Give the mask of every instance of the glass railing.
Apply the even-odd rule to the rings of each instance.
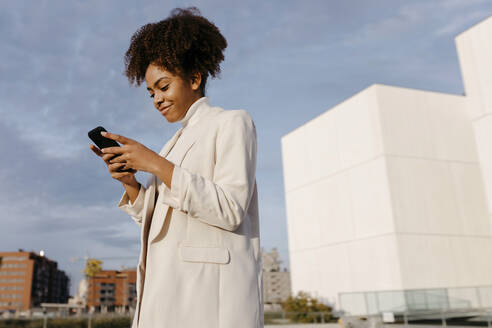
[[[492,308],[492,286],[481,286],[479,287],[447,288],[425,289],[421,289],[398,291],[381,291],[350,293],[343,293],[339,294],[339,302],[341,311],[349,315],[372,315],[387,312],[404,313],[424,311],[443,310],[460,310],[486,308]]]

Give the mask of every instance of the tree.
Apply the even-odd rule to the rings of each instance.
[[[332,307],[329,306],[322,303],[307,292],[299,291],[296,297],[290,296],[287,300],[282,303],[282,307],[287,316],[291,321],[305,323],[328,322],[332,319]]]
[[[87,259],[85,267],[84,272],[86,276],[91,278],[95,276],[98,273],[102,271],[102,261],[94,258],[90,258],[88,259]]]
[[[92,297],[89,299],[89,303],[91,303],[91,307],[92,311],[94,308],[94,304],[92,304],[93,301],[94,302],[95,293],[94,278],[96,274],[102,271],[102,261],[94,258],[87,258],[86,263],[84,271],[85,275],[89,278],[89,288],[92,292],[91,293]]]

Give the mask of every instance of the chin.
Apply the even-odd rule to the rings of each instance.
[[[169,123],[173,123],[178,121],[179,120],[175,117],[173,116],[167,117],[169,116],[165,116],[166,119]]]

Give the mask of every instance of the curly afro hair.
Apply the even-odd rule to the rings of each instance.
[[[183,9],[179,8],[173,9],[169,17],[156,23],[150,23],[143,26],[132,36],[130,45],[125,55],[126,75],[131,83],[139,86],[144,80],[147,67],[151,63],[159,66],[186,79],[190,78],[192,74],[201,73],[201,80],[200,91],[204,96],[206,82],[209,75],[216,77],[220,72],[220,64],[224,59],[223,51],[227,46],[227,41],[214,24],[202,16],[199,10],[195,6]]]

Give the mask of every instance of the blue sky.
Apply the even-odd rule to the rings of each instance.
[[[276,246],[288,266],[288,250],[280,142],[281,137],[359,91],[375,83],[387,84],[457,94],[464,93],[454,41],[456,35],[492,14],[492,0],[403,0],[233,1],[222,0],[204,1],[3,1],[0,13],[0,37],[2,48],[0,55],[0,144],[2,151],[0,173],[0,251],[43,250],[69,274],[74,288],[82,276],[83,261],[72,262],[71,258],[87,255],[103,258],[120,257],[105,260],[104,268],[135,267],[139,246],[139,229],[128,216],[116,207],[122,192],[120,184],[109,177],[104,166],[88,148],[87,131],[98,125],[135,139],[157,151],[179,127],[169,123],[154,109],[145,89],[130,86],[123,74],[123,57],[132,34],[143,24],[164,19],[174,7],[197,6],[203,14],[217,25],[228,41],[220,78],[209,80],[207,91],[211,104],[228,109],[247,109],[257,126],[259,148],[257,174],[260,202],[261,242],[266,251]]]

